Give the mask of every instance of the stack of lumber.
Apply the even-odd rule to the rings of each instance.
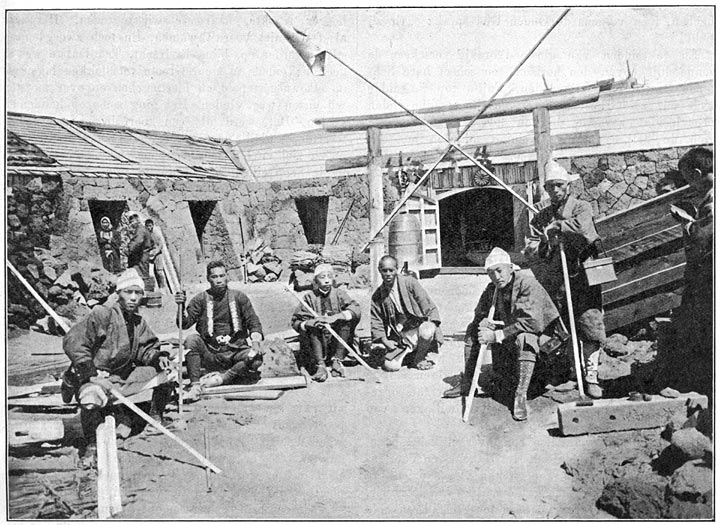
[[[603,301],[606,313],[605,318],[606,330],[612,331],[655,316],[679,306],[684,283],[685,261],[681,226],[669,213],[670,205],[683,200],[694,199],[692,191],[688,186],[657,197],[637,206],[600,219],[596,224],[606,250],[606,255],[614,259],[617,281],[603,285]]]
[[[248,250],[244,256],[248,278],[248,282],[272,282],[277,281],[282,272],[282,261],[274,254],[274,250],[269,246],[265,242],[262,238],[256,238],[248,244]]]

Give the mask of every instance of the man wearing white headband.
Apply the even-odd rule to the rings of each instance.
[[[302,300],[314,310],[321,317],[313,317],[305,307],[300,304],[293,314],[291,321],[292,326],[300,335],[301,358],[302,364],[311,375],[314,381],[322,382],[327,379],[328,373],[325,365],[329,363],[331,368],[331,374],[336,377],[344,377],[345,373],[342,363],[347,353],[346,348],[323,327],[328,324],[348,345],[352,346],[356,327],[361,317],[361,311],[359,303],[350,297],[345,290],[334,287],[334,270],[330,264],[319,264],[314,271],[313,289],[305,294]]]
[[[118,298],[116,304],[109,306],[97,305],[86,318],[71,328],[63,339],[63,349],[73,363],[63,378],[62,393],[65,402],[70,402],[74,395],[81,405],[81,420],[85,438],[88,442],[86,453],[88,460],[97,451],[94,445],[96,428],[112,410],[112,406],[108,407],[110,388],[116,388],[123,393],[123,386],[149,379],[158,371],[169,368],[169,353],[161,351],[158,339],[146,322],[137,312],[144,293],[144,283],[135,269],[128,269],[118,277],[116,288]],[[160,421],[170,393],[168,384],[154,388],[149,414]]]
[[[527,394],[539,349],[539,336],[551,327],[558,318],[559,314],[551,299],[545,290],[530,272],[515,272],[509,254],[496,246],[485,261],[485,268],[491,281],[483,292],[475,309],[474,318],[467,328],[465,338],[466,345],[465,368],[461,384],[445,392],[444,397],[458,397],[469,393],[480,345],[489,344],[492,353],[493,373],[493,393],[500,400],[505,400],[507,392],[513,395],[512,417],[520,422],[527,419]],[[488,317],[497,290],[493,320]]]
[[[545,188],[550,198],[550,204],[539,212],[530,223],[541,235],[529,240],[524,252],[530,259],[535,274],[558,306],[565,322],[569,322],[559,248],[561,242],[566,254],[570,278],[571,295],[578,333],[582,346],[586,391],[591,398],[602,398],[602,391],[598,383],[598,363],[601,345],[605,339],[605,333],[602,309],[601,286],[590,286],[582,263],[597,257],[600,238],[594,226],[592,208],[589,202],[578,199],[569,193],[571,177],[564,168],[554,161],[549,161],[546,168]]]
[[[185,346],[188,350],[186,360],[188,373],[191,383],[187,401],[193,401],[198,399],[202,387],[211,387],[231,383],[243,376],[256,375],[262,363],[262,351],[260,344],[264,337],[261,323],[247,295],[240,291],[229,288],[227,271],[224,263],[220,261],[211,261],[207,266],[207,279],[210,285],[209,289],[198,294],[191,299],[185,311],[186,294],[181,290],[174,295],[176,303],[182,305],[182,328],[186,329],[196,325],[196,332],[187,336]],[[206,368],[211,373],[201,379],[201,367]]]

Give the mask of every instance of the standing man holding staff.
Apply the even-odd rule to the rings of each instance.
[[[600,285],[590,286],[583,266],[584,262],[597,257],[600,239],[593,221],[592,209],[589,203],[578,199],[570,194],[570,176],[566,170],[553,160],[547,162],[545,188],[550,197],[550,204],[536,215],[530,223],[542,235],[538,238],[529,239],[524,251],[531,261],[535,274],[557,305],[566,323],[568,322],[568,307],[565,294],[560,251],[562,242],[567,258],[572,302],[582,348],[584,374],[587,396],[594,398],[602,398],[602,391],[598,382],[598,364],[601,347],[605,339],[605,331],[602,307],[602,290]]]

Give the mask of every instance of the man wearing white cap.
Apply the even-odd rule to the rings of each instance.
[[[456,397],[468,395],[481,344],[489,344],[492,353],[494,394],[501,398],[508,392],[513,394],[512,414],[514,419],[521,421],[527,419],[527,394],[538,354],[540,335],[549,328],[560,315],[545,290],[530,272],[515,272],[509,254],[496,246],[485,261],[485,268],[491,281],[483,292],[475,309],[474,317],[466,331],[466,352],[465,371],[460,385],[445,392],[444,397]],[[487,318],[497,289],[494,319]]]
[[[329,362],[332,376],[344,378],[345,374],[342,362],[347,353],[345,347],[330,334],[323,326],[328,323],[348,345],[352,346],[355,328],[361,317],[360,305],[343,290],[333,286],[335,276],[333,267],[328,264],[319,264],[314,271],[313,289],[304,295],[303,301],[321,316],[314,318],[304,306],[299,305],[293,314],[291,321],[292,326],[300,335],[300,346],[303,363],[315,382],[322,382],[327,379],[328,373],[325,365]]]
[[[566,323],[569,321],[559,247],[562,242],[567,258],[572,299],[579,339],[581,340],[586,388],[587,395],[594,398],[602,398],[602,391],[598,383],[597,371],[601,345],[605,339],[602,305],[601,286],[590,286],[583,267],[584,262],[598,256],[599,236],[595,227],[590,203],[576,198],[570,194],[571,175],[555,161],[549,161],[546,168],[545,188],[550,198],[550,204],[539,212],[530,223],[540,234],[539,238],[529,239],[524,251],[534,265],[533,269],[540,281],[558,306]]]
[[[112,407],[108,407],[110,389],[114,387],[123,392],[123,386],[152,378],[156,372],[170,367],[169,354],[161,350],[158,339],[146,322],[138,313],[138,308],[144,293],[144,283],[136,270],[131,268],[120,275],[116,283],[117,302],[111,306],[97,305],[86,318],[71,328],[63,339],[63,349],[73,363],[64,376],[62,391],[64,401],[69,403],[74,395],[80,404],[83,432],[88,443],[87,456],[95,452],[94,439],[97,426],[103,421],[106,414],[112,411]],[[169,385],[162,385],[154,389],[149,414],[160,421],[170,393]]]

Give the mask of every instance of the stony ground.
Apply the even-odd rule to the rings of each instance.
[[[594,504],[599,494],[573,490],[573,479],[560,467],[568,457],[583,457],[604,445],[598,436],[557,438],[556,403],[542,397],[531,401],[530,421],[521,424],[513,421],[507,408],[490,399],[476,398],[469,424],[461,422],[461,400],[441,399],[442,392],[457,379],[463,360],[461,337],[484,282],[476,276],[441,276],[421,282],[440,306],[447,342],[437,357],[437,367],[427,372],[403,369],[396,374],[379,373],[383,382],[377,385],[362,367],[348,369],[349,380],[335,380],[286,393],[277,401],[243,401],[205,400],[189,407],[188,428],[178,435],[202,452],[205,427],[211,437],[211,459],[224,473],[212,476],[212,492],[207,493],[205,473],[192,456],[163,436],[133,437],[121,444],[119,453],[124,501],[123,519],[225,518],[230,519],[556,519],[607,518]],[[295,301],[275,283],[248,288],[268,332],[285,330]],[[173,306],[153,313],[153,327],[159,332],[172,332]],[[355,295],[367,306],[368,294],[362,290]]]

